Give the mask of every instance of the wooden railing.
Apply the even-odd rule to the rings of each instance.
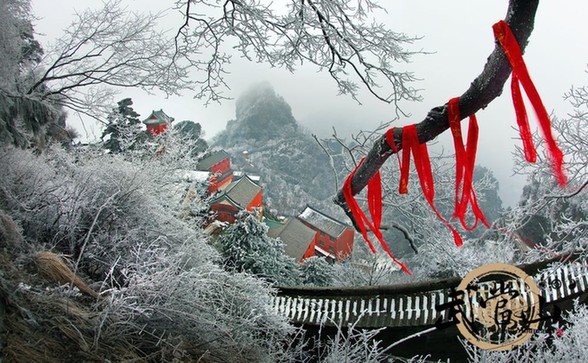
[[[359,328],[402,327],[431,326],[441,317],[444,311],[438,311],[438,306],[449,301],[451,291],[459,285],[461,278],[450,278],[403,285],[356,287],[351,288],[333,287],[319,288],[297,287],[282,287],[271,301],[272,306],[281,314],[285,315],[294,323],[308,325],[330,325],[345,326],[354,325]],[[547,266],[555,261],[546,261],[538,263],[517,266],[535,279],[545,303],[550,304],[563,300],[568,300],[588,292],[588,269],[586,263],[561,263],[548,268]]]

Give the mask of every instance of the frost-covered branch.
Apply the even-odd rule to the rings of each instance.
[[[93,102],[88,103],[88,96],[94,95],[107,102],[117,88],[140,88],[147,91],[160,90],[169,95],[178,94],[182,90],[195,88],[193,82],[189,79],[187,67],[172,63],[174,50],[169,48],[169,37],[159,30],[158,23],[163,14],[141,14],[133,12],[123,6],[121,0],[109,0],[98,10],[89,9],[76,15],[74,22],[65,30],[64,34],[56,43],[49,47],[41,63],[32,72],[32,81],[29,85],[26,94],[61,105],[76,111],[96,116],[100,113],[95,111]],[[96,89],[103,90],[96,94]]]
[[[415,52],[405,49],[405,45],[413,43],[417,38],[394,32],[372,18],[372,12],[383,9],[372,0],[290,1],[285,7],[258,0],[235,1],[229,0],[220,3],[209,0],[178,0],[175,7],[183,13],[184,20],[175,37],[176,58],[204,71],[206,76],[200,81],[200,90],[197,96],[218,100],[225,97],[218,89],[225,86],[224,69],[235,50],[243,57],[251,61],[267,63],[272,66],[294,71],[299,64],[308,63],[328,72],[337,84],[340,94],[350,94],[356,101],[359,88],[364,87],[379,100],[397,105],[400,100],[418,100],[415,89],[409,84],[415,79],[412,73],[394,68],[396,63],[407,63]]]

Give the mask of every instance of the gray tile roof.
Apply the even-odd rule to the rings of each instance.
[[[223,150],[218,150],[213,152],[209,155],[200,160],[197,165],[197,170],[205,171],[206,170],[217,164],[226,158],[231,156],[225,151]]]
[[[283,225],[279,227],[269,229],[268,235],[273,238],[279,238],[285,244],[285,253],[289,256],[294,258],[298,261],[302,258],[306,250],[317,232],[305,225],[299,220],[296,218],[291,218]]]
[[[211,201],[211,204],[214,204],[219,201],[223,199],[228,199],[232,203],[238,206],[243,209],[247,208],[249,204],[255,197],[260,190],[263,188],[257,184],[245,175],[237,181],[233,183],[225,190],[224,190],[220,196]]]
[[[160,111],[152,111],[151,115],[146,119],[143,122],[144,124],[149,125],[156,125],[164,123],[170,123],[174,121],[174,118],[167,115],[163,110],[158,110]]]
[[[309,224],[322,231],[335,238],[339,237],[346,229],[351,228],[347,225],[307,205],[301,214],[297,217]]]

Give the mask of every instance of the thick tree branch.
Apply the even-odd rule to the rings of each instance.
[[[462,120],[484,108],[500,95],[506,81],[510,75],[512,69],[499,44],[496,43],[495,48],[490,55],[482,72],[471,84],[469,88],[459,97],[459,106]],[[523,52],[534,25],[534,20],[539,0],[510,0],[505,20],[514,34]],[[386,142],[385,135],[381,135],[367,155],[365,160],[354,175],[351,185],[353,194],[357,194],[366,187],[369,181],[393,152]],[[420,143],[425,143],[432,140],[449,128],[447,113],[447,104],[432,108],[424,120],[417,124],[417,131]],[[342,208],[355,225],[355,221],[345,201],[342,188],[333,201]],[[394,131],[394,138],[399,151],[402,147],[402,129],[397,127]],[[454,96],[449,95],[448,99]]]

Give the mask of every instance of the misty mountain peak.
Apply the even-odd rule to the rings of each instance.
[[[277,96],[273,87],[269,82],[265,81],[254,85],[240,95],[236,102],[236,118],[239,119],[246,117],[249,112],[261,101],[272,101],[280,98],[282,102],[286,102],[281,97]]]
[[[281,96],[277,95],[271,84],[264,82],[255,85],[242,94],[236,102],[236,120],[229,121],[225,130],[219,133],[213,141],[213,146],[222,148],[232,156],[231,161],[235,169],[253,175],[259,175],[267,187],[264,191],[264,202],[283,213],[295,215],[307,202],[319,206],[323,200],[325,205],[331,206],[332,188],[335,183],[332,171],[325,165],[329,165],[329,159],[314,139],[299,126],[292,114],[291,108]],[[243,157],[243,150],[248,150],[247,157]]]
[[[239,139],[247,139],[259,141],[272,139],[288,133],[294,132],[298,130],[298,125],[292,114],[291,108],[287,102],[280,96],[276,94],[275,90],[269,82],[263,82],[253,86],[243,93],[238,99],[236,103],[236,120],[230,121],[224,133],[232,140]]]

